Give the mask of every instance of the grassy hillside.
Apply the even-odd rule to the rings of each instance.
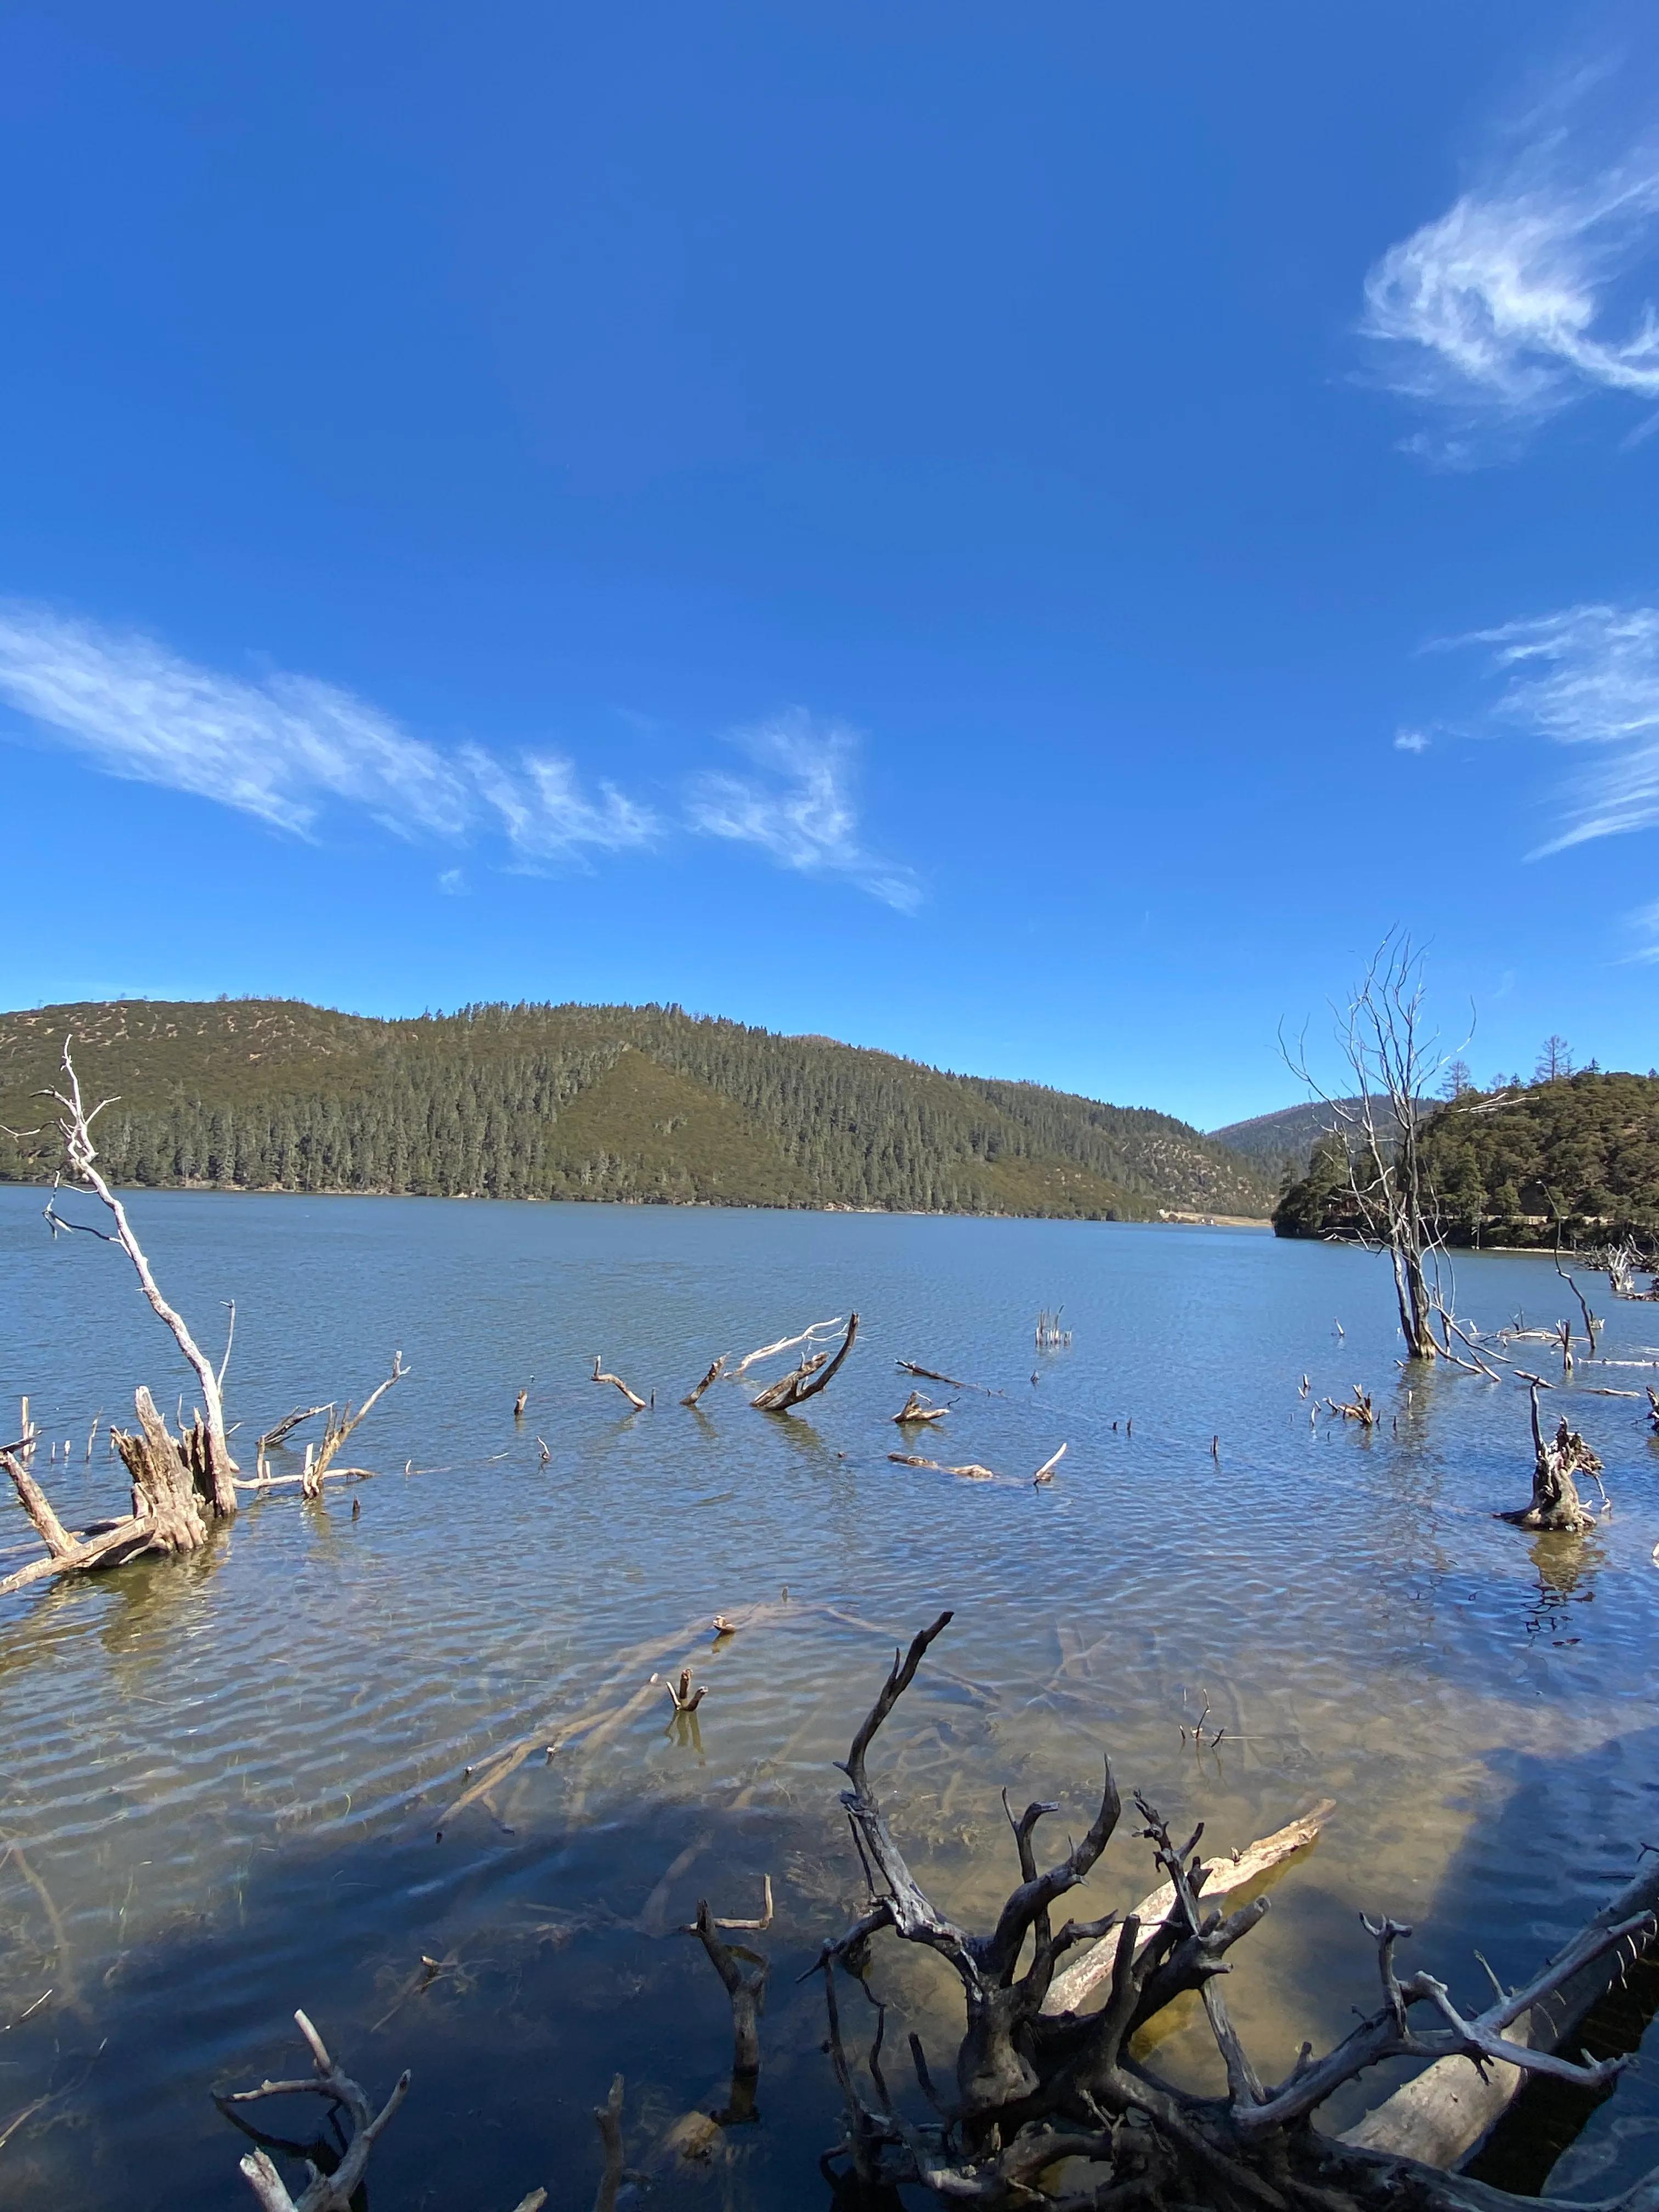
[[[87,1095],[117,1098],[97,1125],[107,1172],[128,1183],[902,1209],[1133,1219],[1181,1210],[1266,1216],[1274,1185],[1251,1164],[1174,1119],[1013,1082],[981,1081],[819,1037],[787,1037],[665,1007],[477,1006],[451,1015],[387,1023],[286,1001],[226,1000],[201,1004],[102,1002],[0,1015],[0,1124],[26,1130],[41,1117],[31,1094],[52,1079],[69,1032]],[[0,1179],[39,1175],[40,1146],[0,1136]]]

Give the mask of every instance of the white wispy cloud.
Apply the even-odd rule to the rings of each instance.
[[[458,841],[495,823],[524,864],[580,860],[587,848],[611,852],[648,842],[658,830],[654,816],[605,783],[597,801],[584,797],[574,763],[560,756],[529,751],[512,764],[476,745],[451,757],[353,694],[312,678],[276,673],[253,681],[194,665],[143,633],[115,630],[25,604],[0,604],[0,699],[111,775],[205,798],[301,836],[312,836],[330,802],[360,808],[395,834]]]
[[[599,803],[584,797],[574,763],[563,757],[526,751],[515,770],[481,748],[469,745],[460,757],[482,796],[499,817],[516,852],[526,861],[566,860],[579,857],[585,848],[613,852],[651,842],[658,832],[657,820],[650,810],[628,799],[613,783],[602,781]]]
[[[852,787],[858,738],[846,726],[817,720],[803,708],[792,708],[760,725],[736,733],[734,740],[765,776],[764,781],[714,771],[698,776],[692,786],[686,815],[691,827],[701,834],[753,845],[785,867],[809,873],[840,875],[896,910],[911,913],[920,904],[923,890],[913,869],[875,854],[862,843]]]
[[[1659,963],[1659,902],[1633,912],[1627,918],[1628,923],[1644,940],[1632,957],[1645,963]]]
[[[1382,380],[1399,392],[1447,410],[1446,433],[1409,441],[1431,457],[1464,465],[1484,457],[1495,431],[1512,440],[1596,389],[1659,401],[1659,324],[1650,303],[1624,301],[1619,289],[1653,248],[1659,208],[1659,146],[1648,145],[1600,167],[1584,161],[1575,134],[1557,127],[1462,193],[1448,210],[1388,250],[1367,275],[1363,332],[1377,343]]]
[[[1403,729],[1397,733],[1393,741],[1395,749],[1413,754],[1420,754],[1429,749],[1431,740],[1427,733],[1417,729]]]
[[[1659,607],[1584,605],[1480,632],[1450,642],[1488,647],[1494,669],[1505,680],[1496,709],[1505,720],[1559,744],[1593,748],[1592,758],[1560,792],[1560,827],[1538,851],[1548,854],[1596,838],[1659,826]]]

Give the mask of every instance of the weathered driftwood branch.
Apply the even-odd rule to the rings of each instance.
[[[1039,1486],[1051,1482],[1060,1461],[1065,1455],[1068,1447],[1065,1442],[1040,1466],[1032,1477],[1033,1486]]]
[[[898,1413],[892,1417],[895,1425],[908,1425],[935,1423],[945,1418],[951,1410],[949,1407],[933,1407],[918,1392],[913,1390]]]
[[[1085,1837],[1054,1867],[1039,1873],[1031,1836],[1047,1806],[1011,1818],[1021,1876],[989,1934],[973,1935],[940,1915],[909,1871],[867,1776],[868,1753],[949,1616],[925,1629],[893,1665],[850,1750],[843,1798],[869,1887],[865,1911],[822,1952],[831,2055],[848,2111],[845,2138],[825,2159],[826,2172],[843,2161],[872,2190],[920,2185],[952,2202],[1012,2209],[1037,2197],[1073,2208],[1207,2206],[1216,2212],[1498,2212],[1528,2202],[1400,2154],[1322,2136],[1311,2122],[1336,2089],[1388,2059],[1462,2059],[1547,2075],[1594,2092],[1615,2081],[1623,2060],[1573,2062],[1512,2033],[1586,1971],[1650,1941],[1656,1923],[1650,1908],[1623,1913],[1628,1892],[1526,1987],[1468,2014],[1433,1975],[1396,1971],[1395,1948],[1410,1932],[1388,1918],[1365,1923],[1376,1945],[1382,2003],[1322,2059],[1307,2045],[1283,2081],[1265,2081],[1250,2059],[1220,1994],[1229,1950],[1262,1920],[1269,1901],[1261,1896],[1227,1917],[1206,1908],[1212,1870],[1197,1857],[1202,1825],[1182,1844],[1144,1799],[1135,1800],[1165,1887],[1146,1902],[1157,1921],[1127,1916],[1090,1983],[1107,1990],[1099,2011],[1049,2010],[1059,1959],[1079,1942],[1099,1943],[1114,1917],[1054,1929],[1051,1909],[1095,1866],[1120,1814],[1109,1765],[1101,1808]],[[838,1966],[868,1986],[873,1939],[884,1930],[933,1950],[957,1975],[966,2017],[951,2093],[933,2081],[920,2041],[910,2039],[920,2085],[938,2118],[920,2126],[894,2111],[872,2052],[873,2103],[858,2090],[842,2035],[834,1985]],[[1134,2056],[1133,2037],[1179,1996],[1198,1995],[1227,2075],[1224,2096],[1188,2094],[1156,2075]],[[1655,2212],[1657,2175],[1615,2202],[1626,2212]]]
[[[256,1465],[270,1450],[283,1445],[294,1431],[307,1421],[331,1410],[327,1405],[321,1404],[293,1410],[258,1438],[256,1449]]]
[[[635,1410],[647,1410],[647,1401],[637,1395],[617,1375],[603,1369],[601,1355],[594,1355],[592,1380],[596,1384],[615,1386],[627,1400]]]
[[[90,1234],[119,1245],[133,1266],[147,1302],[168,1329],[195,1375],[204,1410],[202,1458],[213,1513],[220,1518],[234,1517],[237,1506],[234,1477],[238,1471],[226,1437],[220,1373],[198,1345],[182,1317],[164,1297],[123,1206],[98,1168],[91,1125],[112,1099],[86,1109],[66,1036],[62,1063],[64,1087],[43,1093],[57,1108],[57,1131],[63,1155],[59,1174],[90,1191],[106,1209],[115,1225],[112,1233],[68,1219],[56,1212],[57,1182],[46,1215],[53,1230]]]
[[[348,1405],[344,1416],[337,1420],[330,1407],[323,1441],[302,1478],[302,1492],[308,1498],[320,1496],[323,1481],[332,1473],[339,1479],[366,1474],[366,1469],[334,1469],[332,1464],[340,1449],[385,1393],[407,1376],[399,1351],[395,1352],[390,1374],[355,1411]]]
[[[363,2088],[335,2063],[307,2016],[301,2010],[294,2016],[313,2057],[313,2078],[264,2082],[255,2089],[215,2096],[220,2110],[262,2144],[259,2149],[240,2160],[240,2168],[265,2212],[350,2212],[352,2200],[362,2180],[374,2145],[404,2100],[411,2078],[405,2070],[377,2114]],[[305,2093],[319,2094],[348,2116],[352,2125],[331,2171],[320,2171],[312,2151],[329,2152],[325,2140],[307,2147],[289,2145],[246,2124],[237,2109],[271,2097]],[[297,2201],[289,2194],[266,2146],[287,2148],[306,2157],[311,2177]]]
[[[1495,1516],[1528,1529],[1576,1534],[1595,1525],[1595,1517],[1579,1498],[1574,1478],[1580,1474],[1599,1476],[1603,1462],[1562,1417],[1553,1439],[1546,1440],[1540,1422],[1537,1383],[1529,1393],[1534,1461],[1532,1498],[1528,1507],[1504,1512]]]
[[[847,1358],[856,1338],[860,1317],[855,1311],[849,1316],[843,1340],[833,1357],[808,1351],[797,1367],[761,1390],[750,1401],[752,1407],[770,1413],[785,1413],[825,1389]]]
[[[680,1401],[684,1407],[695,1408],[707,1391],[720,1378],[726,1370],[729,1355],[722,1355],[713,1362],[702,1377]]]
[[[1358,1383],[1352,1386],[1352,1400],[1339,1402],[1328,1396],[1324,1402],[1334,1414],[1357,1422],[1368,1431],[1375,1428],[1377,1418],[1371,1396]]]
[[[750,1352],[728,1370],[726,1380],[739,1382],[750,1367],[763,1362],[785,1351],[805,1346],[811,1352],[818,1338],[829,1335],[842,1326],[842,1318],[838,1316],[825,1322],[811,1324],[805,1330],[793,1336],[787,1336]]]

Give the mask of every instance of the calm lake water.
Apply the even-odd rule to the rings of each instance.
[[[238,1304],[228,1402],[242,1446],[290,1407],[362,1395],[400,1347],[410,1369],[347,1452],[378,1478],[307,1506],[291,1487],[255,1502],[201,1554],[0,1600],[0,2132],[43,2098],[0,2148],[0,2196],[18,2212],[81,2204],[181,2212],[249,2201],[210,2090],[304,2069],[290,2015],[301,2005],[373,2094],[411,2067],[410,2096],[374,2155],[370,2196],[385,2208],[509,2207],[541,2183],[556,2212],[591,2203],[599,2157],[591,2109],[624,2073],[628,2154],[661,2206],[827,2206],[816,2156],[838,2133],[817,1986],[795,1978],[861,1901],[833,1771],[899,1639],[949,1606],[957,1617],[872,1759],[914,1867],[954,1917],[984,1922],[1016,1873],[998,1793],[1060,1800],[1079,1833],[1107,1749],[1123,1785],[1235,1847],[1330,1796],[1340,1809],[1240,1953],[1229,1997],[1263,2071],[1284,2071],[1300,2038],[1338,2039],[1376,1988],[1361,1909],[1413,1923],[1407,1957],[1480,2002],[1480,1953],[1516,1979],[1622,1881],[1659,1831],[1659,1449],[1634,1399],[1574,1396],[1575,1416],[1604,1456],[1613,1516],[1587,1539],[1533,1538],[1491,1517],[1528,1494],[1526,1396],[1462,1374],[1400,1375],[1387,1268],[1364,1255],[1243,1231],[790,1213],[142,1194],[132,1210],[161,1282],[207,1341]],[[139,1380],[168,1408],[189,1379],[117,1252],[88,1238],[49,1240],[37,1192],[0,1188],[0,1404],[24,1392],[69,1462],[36,1466],[66,1520],[112,1510],[125,1494],[94,1416],[126,1418]],[[769,1874],[774,1894],[758,2120],[679,2155],[687,2118],[726,2103],[729,2008],[701,1948],[678,1932],[705,1895],[720,1915],[756,1915]],[[862,1329],[848,1365],[802,1417],[770,1419],[719,1384],[694,1414],[677,1401],[711,1361],[856,1307]],[[1601,2194],[1659,2160],[1659,2068],[1603,2105],[1554,2169],[1553,2189]],[[919,1450],[1006,1472],[994,1486],[890,1464],[903,1357],[982,1383]],[[1460,1263],[1460,1308],[1486,1325],[1565,1310],[1548,1260],[1483,1255]],[[890,1946],[878,1976],[941,2063],[951,2050],[946,1981]],[[1138,1899],[1153,1875],[1127,1819],[1083,1897],[1091,1912]],[[694,1730],[633,1693],[692,1651],[710,1690]],[[1613,1358],[1659,1358],[1659,1310],[1596,1298]],[[469,1768],[525,1737],[538,1752],[434,1838]],[[1382,1411],[1375,1435],[1309,1415],[1314,1399],[1368,1385]],[[1196,2081],[1212,2074],[1201,2021],[1180,2024],[1161,2062]],[[640,1414],[587,1379],[595,1352],[657,1405]],[[1036,1310],[1060,1305],[1071,1349],[1034,1352]],[[614,1716],[549,1760],[538,1747],[594,1710]],[[769,1609],[714,1648],[711,1617]],[[23,1543],[23,1516],[1,1500],[0,1541]],[[1065,1441],[1052,1488],[1028,1478]]]

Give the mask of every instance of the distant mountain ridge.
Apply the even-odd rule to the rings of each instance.
[[[143,1185],[886,1209],[1095,1218],[1147,1218],[1184,1211],[1266,1218],[1277,1184],[1254,1163],[1169,1115],[1085,1099],[1031,1084],[969,1077],[820,1037],[787,1037],[670,1006],[476,1006],[449,1014],[390,1022],[281,1000],[95,1002],[0,1014],[0,1125],[26,1130],[40,1118],[33,1094],[54,1078],[67,1032],[88,1096],[118,1096],[96,1127],[111,1179]],[[39,1147],[0,1135],[0,1179],[30,1179],[42,1172]]]
[[[1208,1132],[1212,1140],[1255,1162],[1277,1185],[1288,1174],[1297,1177],[1306,1174],[1315,1143],[1337,1126],[1335,1107],[1320,1100],[1310,1100],[1270,1113],[1248,1119]],[[1361,1102],[1356,1096],[1336,1103],[1351,1111],[1358,1109]]]

